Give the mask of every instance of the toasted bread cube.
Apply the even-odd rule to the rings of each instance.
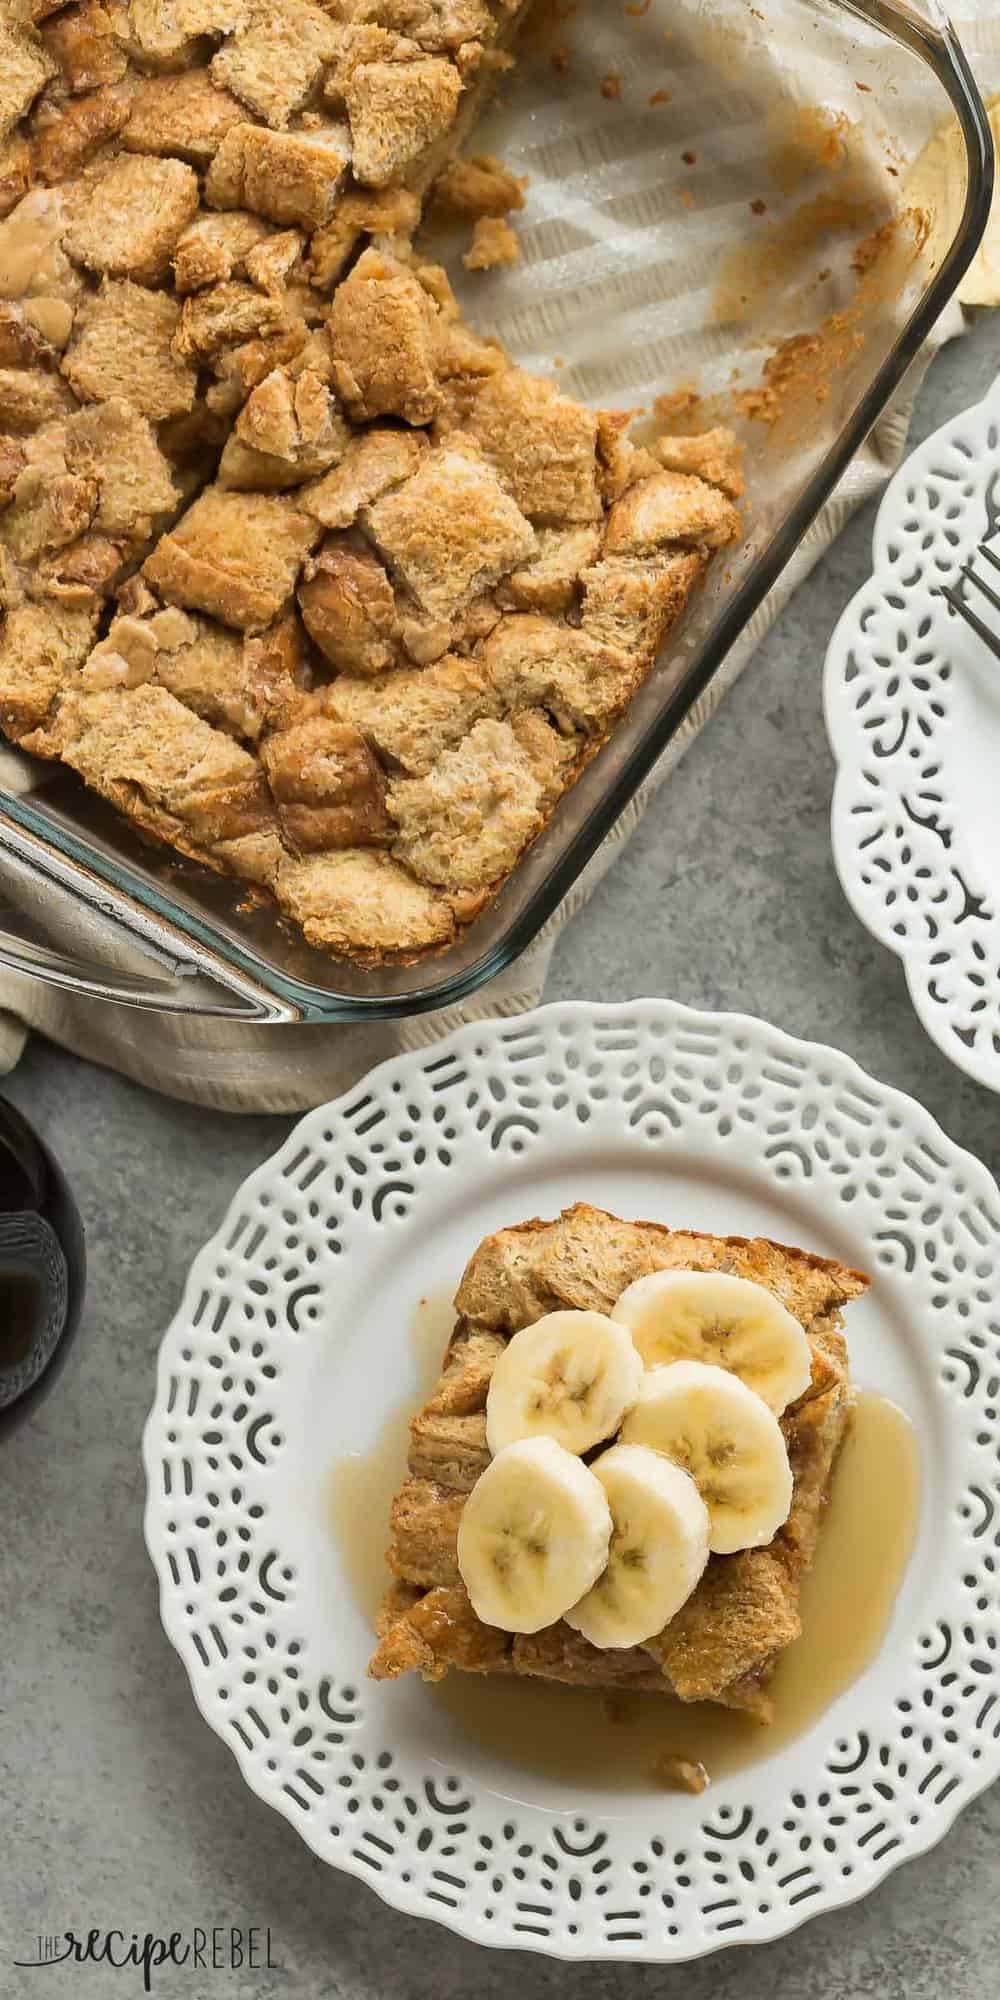
[[[198,180],[191,168],[179,160],[126,156],[118,160],[94,188],[72,220],[63,240],[70,257],[94,270],[152,284],[165,275],[180,234],[193,217],[198,207]]]
[[[219,475],[221,485],[252,487],[258,483],[271,490],[313,478],[341,458],[350,435],[328,387],[312,370],[305,370],[295,378],[281,368],[273,370],[253,391],[238,417],[223,454]]]
[[[176,826],[200,847],[210,848],[215,842],[265,830],[274,823],[271,802],[257,760],[228,737],[196,716],[162,687],[147,684],[106,686],[106,661],[99,665],[97,687],[88,687],[86,668],[74,690],[63,701],[51,733],[62,757],[90,785],[122,810],[167,838]]]
[[[313,286],[327,291],[338,281],[362,233],[387,237],[398,235],[408,240],[419,222],[421,210],[418,198],[409,188],[391,188],[348,192],[338,201],[332,221],[313,235],[310,246],[310,273]]]
[[[501,701],[498,692],[476,660],[446,656],[423,670],[402,669],[372,681],[341,674],[322,692],[326,711],[361,730],[385,760],[410,775],[425,775],[445,751],[456,747],[479,720],[500,717]]]
[[[16,479],[11,501],[0,517],[0,538],[18,562],[31,565],[72,543],[89,528],[97,506],[98,490],[95,481],[67,472],[53,473],[47,467],[28,464]]]
[[[600,530],[595,526],[586,525],[572,528],[542,528],[537,531],[537,552],[529,562],[503,579],[497,590],[497,600],[504,608],[555,614],[569,609],[576,600],[581,572],[594,562],[600,546]]]
[[[602,511],[597,482],[597,420],[593,413],[564,395],[551,383],[513,368],[503,368],[460,388],[457,421],[462,431],[473,437],[512,493],[523,513],[537,525],[565,525],[600,520]]]
[[[599,485],[605,505],[609,506],[639,480],[655,475],[659,463],[644,446],[638,445],[628,436],[628,430],[636,411],[632,410],[602,410],[597,413]]]
[[[529,760],[507,722],[482,719],[455,749],[445,751],[424,777],[399,779],[388,788],[388,808],[399,829],[393,852],[420,879],[449,891],[486,889],[508,872],[541,826],[540,788]]]
[[[284,498],[231,492],[214,485],[201,494],[169,535],[165,535],[144,564],[144,577],[168,602],[204,611],[241,630],[261,630],[275,619],[291,597],[303,560],[320,535],[319,527]]]
[[[401,180],[452,129],[462,89],[462,78],[454,64],[437,56],[407,62],[379,61],[357,65],[343,91],[351,130],[353,172],[360,183],[381,188]]]
[[[225,281],[244,270],[246,257],[258,243],[271,234],[272,226],[261,218],[241,210],[220,212],[200,212],[179,239],[172,259],[175,290],[182,295]]]
[[[135,683],[153,679],[196,714],[233,737],[255,743],[265,725],[301,695],[302,673],[293,621],[287,634],[278,629],[255,638],[242,635],[199,615],[168,606],[142,618],[124,614],[115,620],[100,647],[94,650],[88,670],[93,683],[95,666],[101,659],[126,664]]]
[[[123,136],[123,146],[130,152],[161,156],[175,156],[202,170],[209,165],[227,131],[245,121],[245,111],[237,99],[227,90],[219,86],[207,69],[195,69],[178,76],[153,76],[139,80],[131,97],[131,111]]]
[[[222,348],[240,345],[250,339],[266,338],[283,330],[286,317],[283,304],[252,286],[237,280],[230,280],[210,288],[196,291],[184,299],[174,345],[175,354],[184,361],[202,363],[212,359]]]
[[[156,528],[176,509],[181,495],[148,421],[122,399],[116,397],[78,411],[66,423],[65,461],[70,472],[96,480],[100,494],[92,526],[101,535],[138,544],[148,540]]]
[[[521,245],[516,233],[504,218],[482,217],[475,222],[471,245],[463,255],[463,265],[470,271],[509,267],[521,260]]]
[[[414,953],[449,941],[454,933],[454,920],[447,902],[415,879],[386,853],[363,849],[286,860],[280,867],[275,887],[279,902],[302,928],[309,942],[328,951],[357,954]]]
[[[741,498],[745,484],[742,469],[743,447],[728,428],[720,426],[705,433],[682,437],[660,436],[651,445],[652,455],[668,470],[695,474],[717,488],[731,500]]]
[[[693,551],[667,551],[657,559],[645,560],[610,555],[583,572],[582,629],[600,642],[640,658],[653,658],[683,607],[705,565],[705,556]]]
[[[248,394],[277,366],[293,366],[299,357],[308,351],[308,333],[302,321],[294,321],[281,331],[268,337],[245,341],[233,347],[223,349],[213,358],[212,367],[217,381],[206,390],[206,405],[220,419],[232,418],[242,406]]]
[[[192,409],[197,385],[197,370],[176,354],[171,345],[178,328],[181,310],[169,294],[122,281],[105,279],[99,293],[86,296],[77,312],[72,340],[62,365],[64,374],[81,400],[103,401],[110,397],[122,397],[154,423]]]
[[[528,761],[539,789],[539,808],[546,815],[565,788],[578,755],[578,743],[559,733],[542,710],[524,709],[509,717],[512,731]]]
[[[358,731],[303,703],[303,712],[289,721],[287,727],[268,736],[260,752],[285,840],[294,851],[305,852],[389,845],[393,832],[385,807],[386,779],[376,758]]]
[[[68,387],[59,377],[36,368],[29,369],[0,367],[0,432],[26,435],[65,416],[77,406]]]
[[[734,539],[739,531],[739,516],[729,500],[715,488],[695,476],[665,470],[634,485],[614,504],[608,517],[604,545],[606,554],[633,555],[652,554],[671,542],[713,550]]]
[[[481,456],[473,450],[447,443],[428,452],[408,481],[362,511],[362,524],[423,609],[444,619],[453,616],[535,550],[534,530]]]
[[[34,145],[35,171],[42,181],[52,184],[70,179],[123,129],[128,120],[129,108],[127,97],[116,87],[109,87],[84,96],[73,98],[38,122]]]
[[[7,11],[6,19],[0,22],[0,139],[7,137],[27,111],[47,81],[56,73],[57,63],[38,37],[20,24],[15,8]]]
[[[198,57],[200,37],[233,34],[245,25],[250,9],[250,0],[168,0],[129,0],[129,21],[134,52],[144,67],[170,71],[190,69]]]
[[[67,686],[89,653],[97,627],[98,607],[95,599],[80,607],[71,607],[52,599],[30,600],[14,589],[5,607],[0,603],[0,729],[15,742],[39,727],[45,720],[57,695]]]
[[[504,217],[513,211],[523,209],[526,181],[515,176],[496,157],[486,155],[450,160],[435,179],[432,192],[433,206],[442,213],[471,220],[487,217]]]
[[[435,310],[427,293],[406,265],[369,248],[334,294],[328,321],[335,384],[353,421],[366,421],[389,414],[416,425],[427,424],[439,409],[441,399],[435,375]]]
[[[31,186],[33,177],[33,160],[32,151],[25,138],[18,133],[0,141],[0,219],[5,219],[27,194]]]
[[[306,630],[328,662],[342,674],[371,676],[383,673],[398,656],[395,641],[396,612],[395,595],[384,569],[360,537],[329,542],[310,565],[307,580],[299,585],[298,600]]]
[[[280,133],[250,124],[234,126],[227,132],[207,174],[205,188],[207,202],[219,208],[246,207],[282,225],[297,225],[311,231],[328,222],[350,162],[350,138],[346,125],[334,122],[296,133]]]
[[[313,0],[283,0],[280,9],[268,8],[257,13],[245,30],[233,36],[213,58],[212,77],[274,128],[286,126],[293,113],[305,106],[325,64],[333,60],[338,51],[341,29]]]
[[[355,521],[362,507],[369,505],[410,476],[428,447],[425,436],[376,426],[348,443],[339,464],[299,497],[303,508],[327,528],[346,529]]]
[[[478,657],[510,711],[524,707],[545,708],[564,732],[591,734],[603,731],[631,696],[641,676],[642,663],[576,629],[530,614],[515,614],[502,618],[480,647]]]
[[[62,83],[72,95],[87,92],[122,81],[128,69],[128,58],[115,31],[111,15],[99,0],[82,0],[82,4],[65,9],[46,22],[40,31],[40,38],[47,52],[57,65]]]
[[[369,0],[363,10],[364,16],[401,35],[411,37],[428,50],[446,49],[456,51],[465,43],[478,40],[489,41],[496,33],[495,20],[484,0]]]

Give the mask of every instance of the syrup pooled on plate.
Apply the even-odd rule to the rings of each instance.
[[[661,1760],[677,1758],[703,1767],[710,1781],[763,1759],[806,1731],[875,1658],[886,1633],[913,1543],[919,1505],[919,1459],[915,1431],[905,1414],[880,1394],[862,1390],[834,1475],[813,1567],[804,1580],[801,1595],[802,1636],[781,1656],[772,1685],[775,1719],[767,1726],[737,1711],[640,1694],[616,1696],[531,1681],[450,1673],[426,1695],[452,1719],[457,1735],[523,1773],[609,1790],[666,1789],[655,1770]],[[371,1623],[388,1579],[383,1556],[389,1511],[406,1459],[411,1399],[388,1417],[371,1451],[339,1460],[332,1478],[332,1519],[358,1607]],[[453,1309],[447,1297],[422,1301],[412,1332],[422,1379],[431,1389],[451,1327]]]

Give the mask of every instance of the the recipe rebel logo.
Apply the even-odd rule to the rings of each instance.
[[[131,1969],[141,1976],[142,1991],[150,1995],[154,1989],[154,1973],[165,1967],[194,1971],[262,1971],[283,1969],[275,1957],[271,1927],[252,1925],[218,1925],[209,1927],[195,1926],[188,1931],[174,1931],[165,1937],[135,1930],[89,1928],[86,1932],[72,1930],[36,1935],[29,1951],[11,1961],[19,1968],[34,1970],[74,1967],[106,1966],[122,1972]]]

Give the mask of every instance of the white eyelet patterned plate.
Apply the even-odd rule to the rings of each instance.
[[[867,1078],[848,1058],[749,1020],[648,1001],[618,1007],[570,1005],[457,1031],[435,1047],[391,1060],[347,1097],[306,1117],[278,1154],[245,1183],[218,1234],[195,1261],[181,1309],[162,1346],[156,1400],[145,1433],[148,1544],[159,1575],[162,1616],[206,1718],[234,1751],[250,1787],[287,1817],[319,1856],[369,1882],[390,1905],[435,1918],[474,1940],[580,1958],[681,1960],[728,1943],[772,1938],[869,1890],[897,1864],[938,1840],[961,1807],[1000,1772],[996,1570],[1000,1525],[997,1461],[999,1194],[989,1175],[909,1100]],[[366,1683],[371,1634],[355,1607],[329,1516],[331,1462],[374,1441],[386,1410],[419,1392],[410,1331],[418,1298],[454,1290],[468,1254],[486,1232],[584,1197],[630,1217],[801,1243],[870,1270],[873,1288],[849,1313],[856,1378],[897,1400],[917,1425],[923,1462],[919,1535],[880,1657],[803,1737],[698,1796],[598,1791],[515,1772],[469,1742],[420,1682]]]
[[[983,402],[943,427],[911,456],[891,481],[879,510],[874,537],[874,574],[846,609],[831,640],[824,674],[828,734],[838,765],[832,815],[834,859],[846,896],[866,927],[902,959],[912,1000],[923,1026],[951,1061],[993,1090],[1000,1088],[1000,663],[936,593],[1000,528],[1000,380]]]

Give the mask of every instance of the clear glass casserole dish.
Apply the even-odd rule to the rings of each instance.
[[[89,994],[156,1009],[280,1021],[332,1021],[415,1013],[457,1002],[510,963],[537,934],[716,672],[888,400],[975,253],[989,214],[994,166],[988,120],[953,28],[931,0],[921,12],[892,0],[768,0],[766,14],[742,0],[636,0],[622,8],[587,0],[534,34],[514,80],[473,141],[530,178],[518,268],[457,286],[472,323],[498,335],[517,360],[596,406],[648,409],[658,394],[689,387],[711,412],[743,407],[747,486],[745,542],[717,559],[624,719],[560,803],[491,906],[445,951],[412,964],[365,969],[322,955],[242,887],[143,844],[68,773],[0,747],[0,842],[17,912],[0,911],[0,964]],[[916,230],[904,219],[906,168],[948,114],[956,118],[966,163],[965,200],[955,227],[944,189],[941,213]],[[764,422],[753,393],[770,355],[774,404]],[[453,245],[432,247],[461,275]]]

